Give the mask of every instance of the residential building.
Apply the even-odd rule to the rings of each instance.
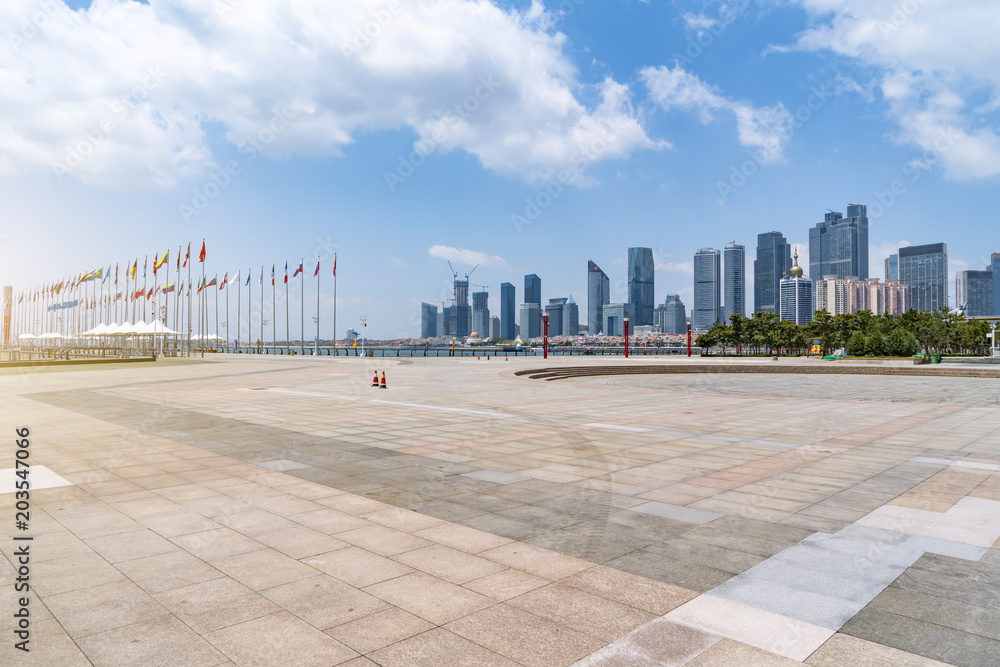
[[[701,333],[705,332],[717,322],[721,320],[722,313],[721,304],[721,256],[718,250],[711,248],[698,249],[694,257],[694,302],[691,316],[693,332]]]
[[[941,308],[947,308],[949,303],[948,294],[948,277],[947,246],[944,242],[899,248],[899,282],[909,287],[910,307],[918,311],[935,311]]]
[[[512,340],[517,336],[515,296],[515,287],[509,281],[501,284],[500,308],[501,326],[500,337]]]
[[[595,335],[602,331],[603,321],[603,307],[610,302],[610,286],[608,276],[592,261],[588,261],[588,334]]]
[[[815,310],[826,310],[830,315],[851,314],[866,310],[877,316],[886,313],[897,315],[906,312],[908,305],[908,288],[894,280],[882,283],[879,278],[870,278],[862,281],[855,277],[840,278],[829,275],[817,281],[815,289],[816,295]]]
[[[723,266],[724,272],[724,295],[723,322],[730,322],[733,314],[745,314],[745,246],[738,244],[734,241],[725,246]]]
[[[438,306],[425,302],[421,304],[421,338],[431,338],[438,335]]]
[[[758,234],[756,257],[754,264],[754,311],[779,313],[780,309],[779,287],[781,279],[788,274],[792,266],[792,255],[791,246],[780,232],[773,231],[766,233]]]
[[[878,279],[869,278],[866,282],[865,310],[869,310],[874,315],[890,314],[900,316],[909,309],[909,290],[907,286],[901,284],[896,280],[891,280],[881,284]]]
[[[819,223],[809,231],[809,256],[810,274],[814,276],[835,275],[839,277],[856,276],[860,279],[867,279],[869,275],[868,222],[866,206],[862,204],[848,204],[847,217],[838,212],[831,211],[825,214],[823,222]]]
[[[814,293],[815,287],[812,281],[798,265],[798,257],[796,252],[794,259],[793,266],[789,273],[780,283],[780,317],[782,321],[792,321],[800,325],[808,324],[812,321],[814,309]]]
[[[654,262],[652,249],[644,247],[634,247],[628,249],[628,295],[629,303],[633,304],[637,326],[653,325],[654,293]]]

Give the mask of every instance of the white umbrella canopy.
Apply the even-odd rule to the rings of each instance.
[[[116,323],[112,323],[106,327],[105,331],[101,335],[119,335],[125,332],[123,330],[123,325]]]
[[[167,327],[161,322],[157,320],[151,326],[153,333],[160,335],[178,335],[180,332],[175,331]]]
[[[37,337],[30,333],[23,333],[18,336],[19,340],[32,340],[37,339],[35,338]]]
[[[56,333],[50,332],[48,333],[44,333],[37,337],[40,339],[62,339],[66,337]]]
[[[108,325],[102,322],[92,329],[79,335],[83,336],[93,336],[104,335],[107,331]]]

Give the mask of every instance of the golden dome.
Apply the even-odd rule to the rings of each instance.
[[[803,277],[804,273],[803,269],[798,265],[798,256],[796,251],[794,258],[794,263],[789,273],[789,277],[795,278],[799,278]]]

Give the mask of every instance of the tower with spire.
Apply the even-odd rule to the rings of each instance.
[[[804,274],[804,270],[799,266],[797,250],[794,255],[793,265],[788,274],[780,282],[780,317],[782,321],[792,321],[799,325],[809,324],[813,318],[815,290],[813,280],[808,276]]]

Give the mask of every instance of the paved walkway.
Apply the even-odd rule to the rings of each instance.
[[[1000,389],[996,380],[946,378],[706,376],[637,376],[542,382],[513,377],[513,371],[554,360],[226,358],[208,361],[0,375],[6,462],[0,467],[0,613],[9,620],[17,607],[17,536],[30,536],[30,655],[15,649],[11,621],[0,646],[0,664],[75,665],[625,665],[987,665],[1000,663]],[[28,531],[15,529],[15,427],[31,428],[31,513]],[[370,388],[375,361],[388,377],[388,391]]]

